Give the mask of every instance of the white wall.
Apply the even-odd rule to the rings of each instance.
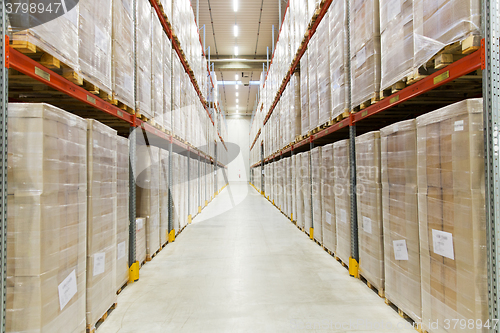
[[[232,143],[237,144],[240,148],[240,153],[235,159],[228,164],[228,181],[248,181],[249,177],[249,152],[250,140],[249,136],[250,126],[250,117],[239,117],[228,117],[226,118],[228,129],[228,141]]]

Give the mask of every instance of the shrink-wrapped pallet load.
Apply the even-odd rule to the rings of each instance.
[[[356,156],[357,190],[358,232],[359,252],[359,273],[378,290],[379,295],[383,295],[384,285],[384,254],[383,231],[382,208],[382,190],[380,168],[380,131],[374,131],[361,135],[356,138]]]
[[[311,37],[310,42],[308,46],[309,53],[308,62],[308,77],[309,99],[309,132],[319,126],[319,101],[318,78],[318,73],[319,47],[318,32]]]
[[[138,217],[140,218],[136,218],[136,259],[140,264],[141,265],[145,262],[146,258],[146,222],[147,218],[143,217]]]
[[[87,207],[88,211],[87,218],[87,269],[86,302],[87,326],[94,328],[97,322],[116,301],[116,243],[117,201],[117,140],[116,131],[96,120],[88,119],[87,146],[87,161],[88,202]]]
[[[347,70],[348,53],[347,48],[347,16],[345,10],[345,0],[334,0],[330,6],[329,22],[330,36],[329,48],[330,68],[330,76],[331,98],[332,103],[331,110],[331,116],[333,120],[347,110],[348,113],[347,96],[348,93],[347,84],[348,75]]]
[[[25,104],[15,103],[9,105],[8,134],[7,234],[6,325],[6,332],[85,332],[86,259],[87,185],[86,163],[87,125],[85,120],[48,104]]]
[[[369,100],[374,101],[378,100],[380,89],[381,61],[380,56],[380,31],[379,0],[353,0],[350,7],[351,31],[351,54],[350,54],[352,66],[352,105],[357,106]]]
[[[129,276],[129,205],[129,165],[130,161],[129,156],[129,141],[127,138],[117,137],[117,207],[116,238],[116,250],[117,254],[116,259],[116,286],[117,290],[127,283]]]
[[[151,59],[152,47],[151,43],[152,27],[152,18],[151,20],[152,11],[151,4],[146,0],[136,0],[136,32],[137,36],[136,55],[136,82],[136,113],[140,114],[149,119],[153,119],[154,113],[152,112],[151,79],[151,74],[152,66]]]
[[[36,53],[38,48],[67,66],[73,71],[79,72],[79,15],[80,7],[76,1],[73,1],[74,5],[70,10],[69,5],[68,1],[68,12],[64,15],[45,23],[38,22],[34,22],[33,27],[26,29],[26,26],[19,26],[15,21],[9,21],[9,31],[11,34],[12,47],[24,53]],[[48,63],[54,63],[48,59],[41,59],[40,64],[53,68]],[[42,19],[47,16],[41,15]],[[44,60],[48,61],[47,64]]]
[[[298,136],[302,133],[301,124],[301,88],[300,86],[301,82],[300,73],[294,73],[291,77],[290,81],[290,85],[288,89],[290,89],[290,99],[291,97],[290,106],[290,118],[292,123],[290,128],[292,132],[291,135],[291,142]]]
[[[417,118],[417,161],[418,197],[422,295],[422,325],[425,330],[435,332],[463,332],[460,327],[445,329],[444,325],[435,330],[428,325],[429,321],[443,323],[449,318],[467,321],[470,319],[481,320],[483,324],[488,320],[488,298],[485,200],[483,113],[482,99],[471,99],[456,103]],[[467,332],[487,332],[488,328],[467,328]]]
[[[134,23],[133,0],[123,0],[121,1],[113,1],[112,37],[112,80],[113,100],[120,102],[131,108],[135,108],[134,89],[134,78],[135,74],[134,55],[135,44],[134,39]]]
[[[159,191],[160,199],[160,246],[164,245],[168,239],[169,226],[168,222],[169,218],[169,209],[169,177],[169,151],[164,149],[160,149],[160,187]]]
[[[179,201],[180,195],[180,184],[179,165],[179,161],[180,155],[176,153],[172,153],[171,157],[172,159],[172,169],[171,173],[172,177],[171,189],[172,201],[172,212],[173,214],[172,219],[173,223],[172,227],[176,233],[179,229],[180,213],[180,205]]]
[[[304,53],[300,61],[300,89],[301,111],[301,135],[306,135],[310,128],[309,111],[309,77],[308,70],[309,66],[308,62],[309,54],[309,48]]]
[[[351,202],[350,187],[349,140],[343,140],[334,143],[333,148],[334,173],[335,195],[335,210],[336,232],[336,250],[335,254],[346,264],[348,264],[351,251]]]
[[[296,195],[296,211],[297,213],[295,218],[297,226],[304,228],[304,198],[302,190],[302,171],[301,162],[303,153],[298,153],[300,154],[294,155],[295,159],[295,163],[296,187],[295,191]]]
[[[323,47],[328,47],[330,42],[329,23],[330,19],[329,18],[330,12],[327,12],[318,27],[317,33],[318,35],[318,51],[317,55],[318,59],[317,66],[317,80],[318,84],[319,108],[319,116],[318,125],[322,125],[330,121],[332,116],[331,109],[332,104],[331,99],[330,72],[330,63],[329,50],[323,51]]]
[[[414,0],[413,6],[414,12],[414,67],[417,68],[425,64],[438,52],[446,46],[468,38],[469,43],[462,44],[462,52],[469,53],[479,48],[479,37],[481,29],[481,7],[482,5],[480,0],[448,0],[437,2],[433,0]]]
[[[421,298],[419,232],[417,197],[417,146],[416,123],[413,119],[394,124],[381,129],[381,171],[383,214],[385,285],[385,294],[388,299],[417,323],[421,322],[422,313]]]
[[[311,181],[313,221],[312,223],[314,230],[314,237],[321,245],[323,241],[322,231],[323,227],[322,200],[322,189],[321,184],[323,175],[322,154],[322,147],[315,147],[311,152]]]
[[[321,194],[322,222],[322,228],[323,246],[332,252],[335,252],[336,238],[335,211],[335,190],[334,175],[333,152],[333,144],[328,144],[330,145],[323,146],[321,154],[322,162]]]
[[[380,0],[380,21],[381,43],[381,86],[382,90],[390,87],[400,81],[405,79],[412,71],[413,67],[414,49],[413,8],[413,0]]]
[[[163,33],[163,85],[163,125],[164,129],[171,132],[172,130],[172,90],[172,71],[172,50],[171,43],[167,35]]]
[[[312,214],[311,191],[311,173],[310,166],[311,152],[310,151],[302,153],[304,154],[301,157],[301,177],[302,179],[301,184],[301,188],[303,197],[304,207],[304,228],[306,233],[310,235],[310,229],[312,226]]]
[[[291,191],[291,215],[290,217],[292,221],[296,221],[297,219],[297,195],[296,188],[297,182],[296,159],[296,155],[292,155],[291,157],[290,166],[290,178],[291,176],[290,182],[291,182],[289,190]]]
[[[293,188],[293,171],[292,158],[290,157],[286,159],[287,181],[286,185],[287,205],[286,213],[289,218],[293,217],[292,216],[293,204],[293,193],[294,195]]]
[[[159,193],[160,183],[159,147],[142,145],[137,147],[137,155],[136,168],[137,176],[136,183],[137,187],[136,196],[136,213],[138,217],[147,217],[145,226],[146,230],[146,248],[147,260],[151,260],[153,256],[160,247],[159,222],[160,224],[160,198]]]
[[[98,0],[79,0],[79,29],[78,33],[79,41],[79,64],[81,72],[85,80],[97,87],[101,91],[111,95],[112,39],[112,1],[103,2]]]
[[[163,127],[164,101],[164,86],[163,88],[164,80],[163,47],[164,35],[165,35],[162,24],[161,24],[156,11],[153,10],[151,14],[152,16],[152,32],[150,36],[152,47],[152,51],[150,55],[151,59],[151,98],[152,112],[155,123]]]

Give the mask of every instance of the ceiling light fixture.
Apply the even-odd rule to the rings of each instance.
[[[233,4],[234,12],[237,12],[238,10],[238,0],[233,0]]]
[[[238,74],[235,74],[235,81],[238,81]]]
[[[238,90],[238,86],[236,82],[236,90]]]
[[[236,97],[240,96],[239,95],[238,91],[237,93],[236,91]]]
[[[234,36],[237,37],[238,37],[238,27],[235,23],[234,28]]]
[[[237,56],[238,56],[238,46],[235,46],[234,49],[234,55]]]
[[[239,103],[239,99],[237,97],[236,102],[237,103]]]

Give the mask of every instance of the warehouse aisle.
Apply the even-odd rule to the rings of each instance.
[[[386,332],[416,332],[412,328],[400,329],[406,322],[380,298],[359,280],[349,277],[347,270],[301,232],[273,206],[246,183],[232,183],[186,228],[175,242],[169,245],[155,258],[141,269],[139,282],[128,286],[118,297],[118,306],[98,329],[96,333],[161,332],[281,332],[300,331],[371,332],[379,330]],[[385,328],[375,326],[383,324]]]

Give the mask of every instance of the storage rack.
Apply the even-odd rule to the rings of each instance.
[[[0,63],[0,106],[2,110],[0,118],[1,213],[0,229],[1,283],[2,290],[0,294],[2,307],[2,314],[0,318],[0,333],[5,332],[6,311],[7,237],[7,128],[9,92],[13,89],[23,90],[25,86],[44,86],[50,90],[51,96],[43,95],[28,95],[21,101],[34,102],[46,102],[60,107],[69,112],[77,114],[87,118],[93,118],[117,130],[120,135],[128,136],[130,143],[130,161],[136,161],[136,146],[138,133],[143,136],[149,145],[157,146],[193,159],[208,162],[198,166],[198,213],[205,204],[201,202],[201,175],[205,175],[219,169],[225,173],[226,166],[217,160],[217,152],[218,144],[214,141],[215,153],[213,158],[192,145],[137,118],[135,114],[131,114],[104,100],[81,87],[71,82],[10,46],[7,34],[7,23],[6,4],[5,0],[0,0],[0,42],[1,46]],[[155,0],[150,0],[151,5],[154,9],[166,33],[172,44],[172,48],[177,54],[213,126],[215,125],[212,115],[218,112],[216,105],[212,108],[215,113],[210,113],[208,104],[200,89],[177,41],[174,37],[169,25]],[[130,229],[129,250],[129,264],[135,263],[135,236],[136,228],[135,223],[136,213],[135,164],[130,162],[129,184],[130,190],[129,205]],[[169,231],[173,229],[172,211],[173,199],[169,191]],[[172,186],[172,159],[169,157],[169,185]],[[9,86],[9,69],[15,69],[21,75],[11,75],[11,86]],[[227,151],[227,148],[221,134],[217,133],[218,138]],[[214,84],[207,68],[213,90]],[[216,193],[218,185],[215,181],[215,190],[211,193]]]
[[[252,177],[261,176],[261,188],[255,188],[263,194],[265,186],[264,165],[289,156],[340,140],[349,139],[350,152],[349,153],[351,182],[351,257],[359,262],[357,233],[358,229],[356,198],[356,162],[355,143],[356,135],[379,129],[405,119],[411,119],[423,114],[464,99],[483,96],[483,110],[485,145],[485,181],[488,284],[489,314],[490,321],[500,319],[500,308],[498,301],[500,290],[500,164],[499,160],[500,90],[500,2],[496,0],[484,0],[482,11],[482,40],[480,49],[415,83],[356,113],[351,112],[348,117],[300,140],[291,143],[286,147],[268,156],[264,156],[264,139],[259,140],[263,127],[267,122],[298,65],[316,28],[327,11],[332,1],[328,0],[322,2],[319,15],[308,31],[308,36],[298,52],[262,124],[259,124],[257,133],[249,149],[259,149],[260,161],[250,167],[258,172],[252,173],[250,182],[254,183]],[[353,110],[349,81],[349,110]],[[350,270],[350,275],[357,275],[357,269]],[[347,11],[352,0],[346,0]],[[498,325],[491,332],[500,332]],[[350,57],[348,57],[348,71],[350,72]],[[348,37],[350,32],[350,27],[348,22]]]

